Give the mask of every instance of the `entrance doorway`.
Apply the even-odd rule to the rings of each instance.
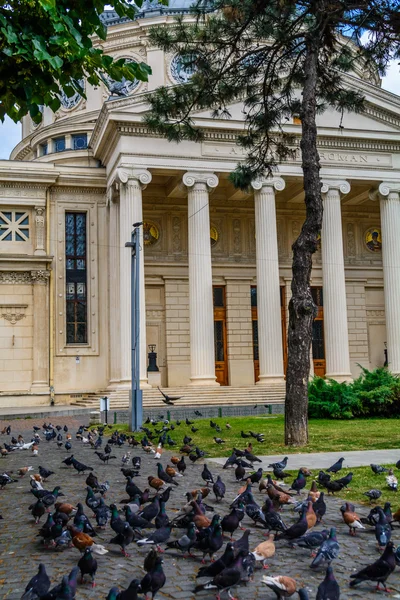
[[[311,291],[314,302],[317,306],[318,312],[313,324],[312,350],[314,370],[314,375],[321,377],[325,377],[326,367],[324,339],[323,295],[323,291],[322,287],[312,287]]]
[[[228,386],[228,371],[227,348],[226,319],[226,301],[225,286],[213,286],[214,321],[214,343],[215,365],[215,373],[217,382],[222,386]]]
[[[257,300],[257,286],[251,286],[251,301],[252,323],[253,347],[254,377],[256,383],[259,379],[259,375],[260,371],[259,366],[259,355],[258,332]],[[286,375],[287,361],[287,349],[286,326],[285,295],[285,288],[280,286],[281,325],[282,329],[283,363],[284,361],[284,372]]]

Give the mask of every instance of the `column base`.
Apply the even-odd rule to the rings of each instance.
[[[38,393],[42,394],[42,393],[46,394],[50,394],[49,386],[48,382],[42,382],[38,381],[40,382],[33,382],[30,389],[31,393],[37,394]]]
[[[283,374],[281,375],[259,375],[259,379],[256,383],[256,385],[261,386],[267,386],[271,384],[282,384],[282,386],[285,382],[285,379]]]
[[[191,376],[189,385],[192,386],[212,386],[219,387],[220,385],[216,380],[215,376],[211,377],[206,376],[204,377],[192,377]]]
[[[338,383],[349,382],[353,381],[353,378],[351,373],[345,374],[333,374],[325,373],[325,378],[328,379],[332,379],[338,382]]]

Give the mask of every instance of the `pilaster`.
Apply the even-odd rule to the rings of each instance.
[[[46,255],[45,246],[45,206],[35,206],[35,246],[34,255]]]
[[[31,392],[35,393],[42,392],[49,393],[49,296],[48,283],[50,275],[49,271],[39,270],[41,271],[31,271],[31,277],[33,285],[33,366]]]

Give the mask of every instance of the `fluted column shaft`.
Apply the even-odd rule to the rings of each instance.
[[[120,353],[121,349],[120,336],[120,320],[111,318],[115,308],[120,305],[119,272],[120,247],[119,226],[119,204],[110,200],[109,211],[109,304],[110,310],[109,329],[110,351],[110,385],[111,387],[120,381],[121,376],[120,369]]]
[[[198,173],[186,173],[183,178],[183,183],[188,187],[188,238],[189,260],[189,306],[190,328],[191,378],[191,385],[217,385],[215,373],[214,340],[213,297],[210,234],[209,203],[209,189],[218,186],[218,179],[214,174]]]
[[[383,183],[379,186],[382,239],[382,248],[386,326],[386,333],[389,369],[396,374],[400,374],[400,237],[400,184]]]
[[[48,284],[50,272],[46,271],[32,271],[31,275],[33,283],[33,340],[34,348],[33,355],[32,392],[49,392],[49,321],[48,317],[49,307],[49,299]]]
[[[121,351],[120,355],[121,375],[121,384],[127,384],[131,382],[131,250],[125,247],[125,243],[131,240],[133,223],[142,222],[143,217],[142,210],[142,191],[144,186],[151,181],[151,174],[147,171],[140,171],[119,169],[118,174],[120,185],[119,234],[120,252],[120,329]],[[140,256],[140,377],[141,387],[147,385],[146,319],[143,238],[141,226],[139,232]]]
[[[351,379],[348,331],[346,295],[343,248],[341,209],[341,194],[346,194],[351,190],[348,181],[323,181],[322,189],[324,205],[324,210],[321,240],[322,246],[323,286],[324,308],[324,330],[326,365],[326,376],[339,381],[347,381]]]
[[[256,246],[257,294],[257,309],[259,352],[259,365],[260,371],[258,385],[265,385],[272,382],[282,381],[284,377],[280,296],[280,290],[275,195],[275,190],[283,190],[285,186],[285,181],[279,177],[264,181],[257,181],[252,184],[254,189]]]

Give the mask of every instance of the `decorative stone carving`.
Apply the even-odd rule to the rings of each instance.
[[[23,271],[4,271],[0,273],[0,284],[10,284],[12,285],[17,284],[28,284],[32,283],[31,273]]]
[[[31,275],[32,283],[46,285],[48,281],[50,276],[50,272],[46,270],[34,270],[36,271],[31,271]]]
[[[18,304],[20,305],[8,304],[2,304],[0,307],[0,313],[1,317],[8,321],[13,325],[25,317],[25,311],[28,305],[24,304],[24,305]]]
[[[182,248],[181,237],[181,218],[175,215],[172,219],[172,249],[174,253],[178,253],[181,252]]]
[[[233,250],[235,254],[240,254],[241,250],[241,221],[238,219],[233,219],[232,223],[233,235]]]
[[[62,90],[59,98],[63,108],[69,110],[75,108],[80,102],[83,98],[79,92],[75,92],[72,96],[68,97],[64,90]],[[85,81],[81,78],[78,82],[79,86],[85,91]]]
[[[354,224],[352,223],[348,223],[347,226],[347,253],[348,257],[355,257],[356,255],[356,246],[355,237]]]
[[[41,206],[35,206],[35,217],[36,237],[35,248],[34,255],[46,255],[45,248],[45,207]]]
[[[184,185],[188,187],[192,187],[196,184],[200,184],[202,183],[206,184],[208,188],[213,189],[217,187],[219,182],[218,177],[214,173],[196,172],[188,172],[184,174],[182,181],[183,180]]]

